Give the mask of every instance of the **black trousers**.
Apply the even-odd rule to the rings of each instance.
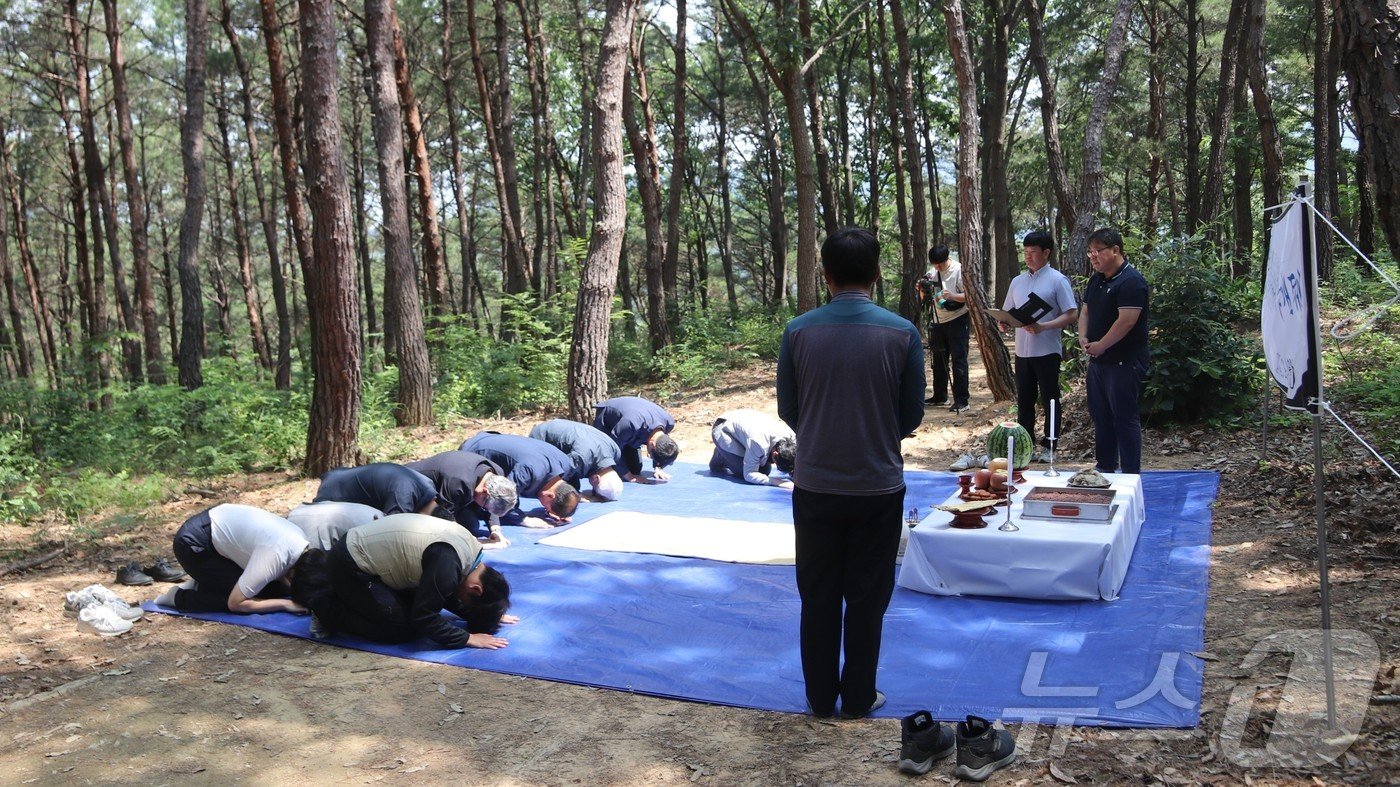
[[[969,379],[968,356],[970,336],[970,318],[965,315],[949,323],[930,323],[928,331],[929,357],[933,380],[934,396],[935,401],[945,401],[948,396],[950,366],[953,402],[958,407],[966,406],[969,399]]]
[[[362,571],[350,555],[342,539],[334,544],[328,557],[331,579],[331,592],[319,596],[313,603],[312,613],[334,633],[351,635],[378,642],[397,643],[410,641],[417,636],[411,625],[412,591],[395,591],[377,578]]]
[[[1059,380],[1060,376],[1061,356],[1057,353],[1029,358],[1017,356],[1015,360],[1015,371],[1017,394],[1017,419],[1020,425],[1025,428],[1034,441],[1036,437],[1035,420],[1035,409],[1038,401],[1044,415],[1045,428],[1038,444],[1048,446],[1048,436],[1051,431],[1049,403],[1052,399],[1059,400],[1061,395]],[[1057,404],[1053,431],[1057,438],[1060,434],[1060,408]]]
[[[1141,472],[1142,437],[1139,406],[1139,399],[1147,370],[1138,361],[1108,361],[1090,360],[1086,377],[1087,406],[1095,427],[1095,446],[1096,468],[1101,472],[1117,472],[1136,474]]]
[[[896,557],[900,535],[904,490],[875,496],[834,495],[805,491],[799,487],[793,490],[793,512],[796,536],[796,579],[801,601],[800,645],[807,700],[813,712],[827,716],[835,710],[838,697],[844,712],[858,715],[867,711],[875,700],[876,678],[884,617],[894,586]]]
[[[217,553],[212,542],[212,523],[207,509],[184,522],[175,534],[172,545],[175,556],[181,566],[197,584],[197,590],[178,589],[175,594],[175,606],[177,610],[195,612],[228,612],[228,599],[244,570],[236,562]]]

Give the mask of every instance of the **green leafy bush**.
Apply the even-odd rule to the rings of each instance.
[[[1258,294],[1250,280],[1231,280],[1209,246],[1197,238],[1183,241],[1160,240],[1150,253],[1133,258],[1151,286],[1150,317],[1151,368],[1143,398],[1143,413],[1150,419],[1193,421],[1228,416],[1255,399],[1260,388],[1253,361],[1257,350],[1240,327],[1253,310],[1257,314]]]
[[[563,323],[568,311],[536,303],[534,296],[529,293],[504,297],[501,310],[501,333],[510,339],[494,339],[479,334],[463,321],[449,323],[441,329],[441,354],[437,402],[440,411],[476,416],[563,403],[572,326]]]

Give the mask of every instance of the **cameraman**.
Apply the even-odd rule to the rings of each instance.
[[[933,380],[934,395],[925,400],[926,404],[943,405],[948,403],[949,368],[951,363],[953,403],[950,410],[957,413],[967,409],[969,397],[968,372],[968,354],[970,326],[960,263],[949,261],[949,248],[941,245],[930,248],[928,255],[932,268],[916,283],[922,304],[929,314],[928,343]]]

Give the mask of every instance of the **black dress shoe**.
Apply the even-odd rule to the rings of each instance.
[[[143,572],[140,566],[136,562],[131,562],[120,568],[117,572],[116,579],[120,584],[132,586],[141,586],[153,584],[154,580],[151,576]]]
[[[172,562],[167,558],[162,557],[156,560],[154,564],[143,568],[143,572],[156,580],[166,582],[177,582],[186,578],[187,574],[178,564]]]
[[[945,398],[929,397],[924,400],[924,404],[939,406],[947,404],[947,399]]]

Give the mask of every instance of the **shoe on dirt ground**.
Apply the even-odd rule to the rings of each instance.
[[[957,746],[956,734],[951,727],[946,727],[933,719],[928,711],[922,710],[903,718],[902,723],[901,748],[897,767],[901,772],[911,774],[923,774],[929,771],[935,761],[943,759],[953,754]]]
[[[187,577],[187,573],[177,564],[163,557],[156,560],[153,565],[141,568],[143,572],[156,580],[164,582],[177,582]]]
[[[153,584],[155,580],[149,575],[142,571],[141,567],[135,562],[131,562],[118,569],[116,577],[117,582],[124,585],[133,586],[141,586]]]
[[[929,397],[924,400],[925,405],[941,406],[947,404],[947,399],[945,398]]]
[[[105,637],[119,636],[131,630],[133,624],[130,620],[124,619],[107,606],[100,604],[93,604],[79,610],[77,626],[79,631],[87,631]]]
[[[979,782],[984,781],[995,771],[1011,764],[1016,760],[1014,739],[1009,731],[995,729],[987,719],[969,715],[966,722],[957,723],[956,732],[957,766],[954,774],[959,778]]]
[[[948,467],[953,471],[964,471],[977,466],[977,459],[969,453],[964,453]]]
[[[851,720],[864,718],[882,707],[886,704],[886,695],[877,689],[875,699],[868,709],[860,713],[849,713],[843,709],[840,714],[841,719]]]
[[[97,606],[106,607],[120,618],[133,621],[143,616],[144,612],[140,607],[133,607],[110,590],[99,584],[94,584],[80,590],[66,594],[64,608],[68,614],[76,615],[84,609]]]

